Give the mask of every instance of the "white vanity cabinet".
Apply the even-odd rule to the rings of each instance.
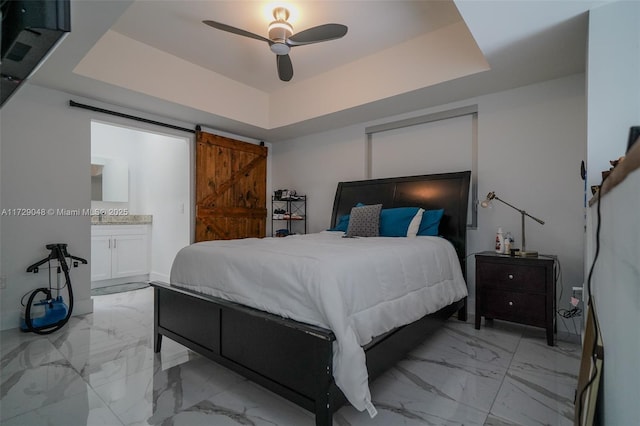
[[[150,254],[149,245],[150,225],[93,225],[91,240],[91,281],[98,281],[144,275],[149,274],[149,258]]]

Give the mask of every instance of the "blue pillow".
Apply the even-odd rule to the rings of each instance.
[[[406,237],[408,228],[411,222],[416,215],[419,209],[418,207],[402,207],[398,208],[384,209],[381,211],[380,222],[380,236],[389,237]]]
[[[327,230],[329,231],[338,231],[347,232],[350,218],[350,214],[349,214],[341,216],[338,220],[338,222],[334,228],[331,228]],[[365,204],[358,202],[355,207],[361,207]]]
[[[439,235],[439,225],[443,215],[445,209],[439,209],[437,210],[425,210],[422,219],[417,236],[435,236]]]
[[[328,229],[328,231],[340,231],[345,232],[347,231],[350,218],[349,214],[340,217],[335,227],[333,228]]]

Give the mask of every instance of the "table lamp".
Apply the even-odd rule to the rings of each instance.
[[[495,199],[518,211],[521,215],[522,220],[521,224],[522,234],[522,245],[520,251],[514,253],[518,256],[529,257],[538,257],[538,251],[529,251],[526,249],[525,228],[525,216],[529,217],[542,225],[544,225],[545,222],[529,214],[524,210],[520,209],[505,201],[496,196],[495,192],[488,192],[486,199],[479,204],[484,208],[491,206],[491,201]]]

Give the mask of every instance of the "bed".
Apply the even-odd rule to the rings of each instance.
[[[359,409],[367,408],[372,415],[376,410],[370,403],[363,406],[343,378],[342,353],[349,347],[343,325],[340,321],[323,321],[312,316],[275,310],[266,305],[242,303],[245,299],[216,293],[182,283],[182,276],[188,276],[195,265],[206,263],[194,253],[179,264],[178,254],[172,270],[172,277],[179,277],[175,286],[154,281],[154,351],[160,351],[163,336],[168,337],[246,377],[314,413],[317,425],[331,425],[333,413],[348,400]],[[421,244],[446,245],[449,254],[464,270],[467,210],[470,172],[440,174],[338,183],[331,220],[332,227],[357,204],[382,204],[384,208],[415,206],[428,210],[443,208],[444,212],[439,229],[441,237],[424,237],[391,241],[400,250],[400,246]],[[412,319],[410,323],[376,334],[384,328],[367,327],[371,315],[364,317],[364,337],[358,335],[357,355],[362,354],[365,379],[373,380],[421,343],[456,311],[460,320],[466,321],[466,297],[460,297],[459,291],[446,305],[434,312]],[[334,251],[342,258],[340,251],[365,242],[336,238],[335,233],[322,234],[290,240],[291,250],[302,253],[305,245],[326,246],[326,251]],[[297,256],[296,271],[301,281],[305,281],[304,271],[310,271],[302,256]],[[310,288],[325,287],[331,288],[331,276],[322,274]],[[234,241],[222,250],[231,251],[233,245],[247,245],[241,249],[250,257],[250,241]],[[276,239],[263,239],[256,251],[279,244]],[[263,252],[265,265],[269,264],[271,253],[258,251],[252,255],[255,260]],[[200,272],[196,280],[208,279],[208,272]],[[406,254],[398,250],[398,258],[407,259]],[[368,244],[376,244],[374,239],[363,239]],[[248,285],[253,276],[247,271]],[[333,303],[324,303],[330,311]],[[184,272],[174,274],[174,269]]]

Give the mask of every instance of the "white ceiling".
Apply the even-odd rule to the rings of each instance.
[[[273,92],[288,84],[277,79],[275,56],[264,42],[216,30],[201,23],[205,19],[221,22],[266,37],[269,22],[274,20],[270,7],[265,7],[266,2],[248,1],[135,1],[110,29],[121,34],[263,91]],[[338,23],[348,26],[349,32],[343,39],[294,48],[290,54],[294,67],[295,79],[307,79],[358,59],[461,20],[455,5],[450,1],[344,1],[340,2],[320,1],[293,4],[299,12],[289,18],[295,33],[324,23]]]
[[[72,32],[31,79],[35,83],[99,101],[256,138],[274,142],[318,131],[373,120],[584,71],[587,33],[587,11],[602,2],[565,0],[547,1],[526,0],[496,1],[469,0],[407,1],[296,1],[291,7],[294,32],[330,22],[345,24],[350,29],[343,39],[293,48],[290,54],[294,68],[294,79],[286,84],[277,78],[275,59],[266,43],[213,29],[200,22],[207,18],[265,36],[271,6],[261,1],[128,0],[124,1],[72,0]]]

